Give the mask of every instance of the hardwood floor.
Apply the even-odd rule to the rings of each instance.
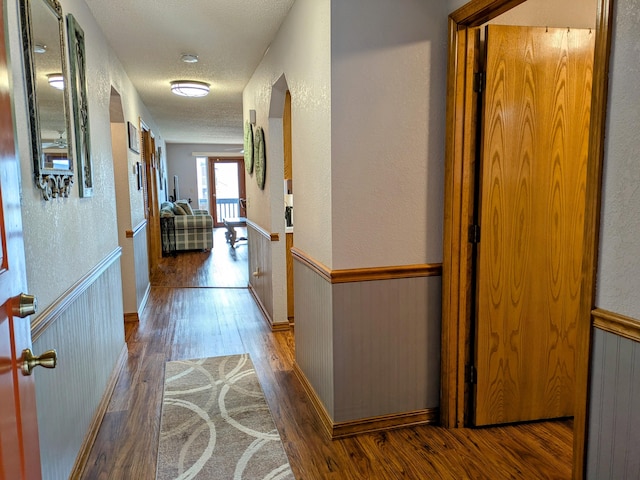
[[[447,430],[436,426],[417,427],[364,435],[333,441],[326,438],[314,411],[292,369],[294,358],[293,332],[271,332],[246,288],[197,288],[197,282],[206,279],[205,287],[224,284],[225,271],[234,278],[233,268],[244,268],[240,262],[216,263],[209,254],[179,254],[167,263],[165,279],[162,275],[154,277],[149,302],[138,323],[126,324],[126,337],[130,356],[119,378],[82,479],[154,479],[157,450],[164,369],[165,361],[249,352],[252,359],[296,478],[308,480],[331,479],[569,479],[571,475],[572,422],[568,420],[492,428]],[[213,250],[227,251],[228,245],[217,242]],[[240,246],[235,253],[241,255],[246,246]]]
[[[175,257],[162,257],[157,270],[151,279],[151,284],[155,286],[165,286],[223,288],[246,288],[248,283],[248,270],[246,266],[248,258],[248,246],[246,241],[239,241],[233,249],[225,240],[225,228],[215,228],[214,233],[214,248],[210,251],[186,251],[178,252]],[[246,227],[236,227],[238,237],[246,237]]]

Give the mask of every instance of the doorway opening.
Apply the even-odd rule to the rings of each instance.
[[[233,218],[246,217],[246,194],[244,170],[244,157],[224,158],[219,158],[209,157],[209,177],[208,185],[211,185],[210,194],[208,201],[213,208],[211,210],[214,221],[214,227],[220,227],[224,226],[224,220]]]
[[[445,187],[445,209],[443,277],[441,423],[448,427],[463,427],[468,409],[474,373],[469,367],[472,356],[472,321],[476,312],[473,278],[474,247],[472,238],[476,238],[474,223],[475,200],[476,122],[477,105],[475,99],[474,84],[478,85],[478,78],[474,76],[475,59],[474,30],[502,14],[522,4],[530,8],[537,0],[507,0],[492,2],[473,0],[450,15],[449,71],[448,76]],[[582,463],[584,456],[587,388],[588,384],[588,354],[590,338],[590,312],[593,307],[601,174],[604,117],[606,110],[606,75],[608,64],[612,0],[596,0],[591,5],[592,11],[597,11],[594,30],[596,36],[592,88],[588,150],[586,165],[585,196],[586,202],[580,213],[584,215],[583,253],[578,263],[580,267],[579,305],[574,334],[576,338],[575,370],[576,398],[574,416],[574,477],[582,477]],[[504,198],[508,202],[514,199]]]

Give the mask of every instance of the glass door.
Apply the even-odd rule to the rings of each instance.
[[[222,158],[217,158],[209,157],[210,184],[212,185],[211,192],[211,205],[216,207],[211,209],[215,227],[222,227],[224,219],[246,217],[245,201],[246,197],[244,171],[244,157]]]

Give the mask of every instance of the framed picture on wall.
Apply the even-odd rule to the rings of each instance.
[[[129,149],[136,153],[139,153],[139,140],[137,132],[137,128],[130,122],[127,122],[128,128],[128,145]]]

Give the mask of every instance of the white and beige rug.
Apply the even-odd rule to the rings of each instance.
[[[294,477],[250,358],[248,354],[184,361],[167,362],[166,368],[156,480],[178,479],[288,480]]]

